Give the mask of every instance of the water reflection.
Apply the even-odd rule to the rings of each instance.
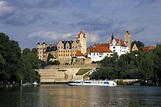
[[[0,107],[6,107],[10,106],[15,107],[140,107],[160,107],[161,105],[161,87],[153,87],[133,86],[127,86],[107,87],[87,86],[78,86],[58,85],[42,85],[39,87],[31,87],[11,88],[0,88],[0,98],[1,104],[0,102]]]

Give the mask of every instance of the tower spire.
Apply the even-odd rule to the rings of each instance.
[[[113,32],[111,38],[113,41],[114,37]]]

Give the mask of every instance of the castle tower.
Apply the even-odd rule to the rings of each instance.
[[[77,41],[78,39],[81,45],[81,51],[80,49],[81,53],[85,54],[86,52],[87,47],[86,44],[86,34],[81,31],[79,31],[81,32],[77,34]]]
[[[111,40],[115,39],[114,38],[114,36],[112,32]]]
[[[38,59],[45,61],[46,61],[46,55],[45,51],[46,51],[48,45],[44,42],[43,43],[39,43],[38,41],[37,45]]]
[[[127,30],[126,33],[124,35],[124,41],[128,43],[128,47],[131,52],[131,36],[129,32]]]

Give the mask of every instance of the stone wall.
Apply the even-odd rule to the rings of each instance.
[[[68,68],[99,68],[101,66],[98,64],[84,64],[82,65],[54,65],[53,67],[53,65],[45,67],[45,69],[55,69]]]
[[[69,66],[70,65],[61,65],[59,66],[49,66],[44,69],[39,69],[38,71],[41,77],[40,78],[40,82],[43,83],[47,83],[62,82],[67,82],[73,80],[83,79],[83,76],[85,75],[76,75],[76,74],[79,70],[80,69],[94,69],[97,67],[91,66],[84,66],[78,65],[80,66],[76,65],[78,66],[73,65]]]

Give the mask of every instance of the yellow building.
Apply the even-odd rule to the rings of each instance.
[[[86,54],[86,34],[81,31],[77,34],[77,36],[75,40],[60,41],[56,44],[49,45],[45,43],[39,44],[41,43],[37,43],[38,54],[38,58],[44,61],[46,61],[47,57],[49,53],[53,55],[54,58],[51,60],[59,60],[61,64],[72,64],[76,61],[74,60],[77,56],[76,55],[77,51],[80,51],[83,55]]]
[[[132,51],[138,51],[138,49],[136,45],[137,44],[134,44],[131,50]]]
[[[45,42],[41,43],[38,42],[37,45],[37,49],[38,59],[43,60],[41,61],[46,61],[46,50],[49,45],[48,46]]]

